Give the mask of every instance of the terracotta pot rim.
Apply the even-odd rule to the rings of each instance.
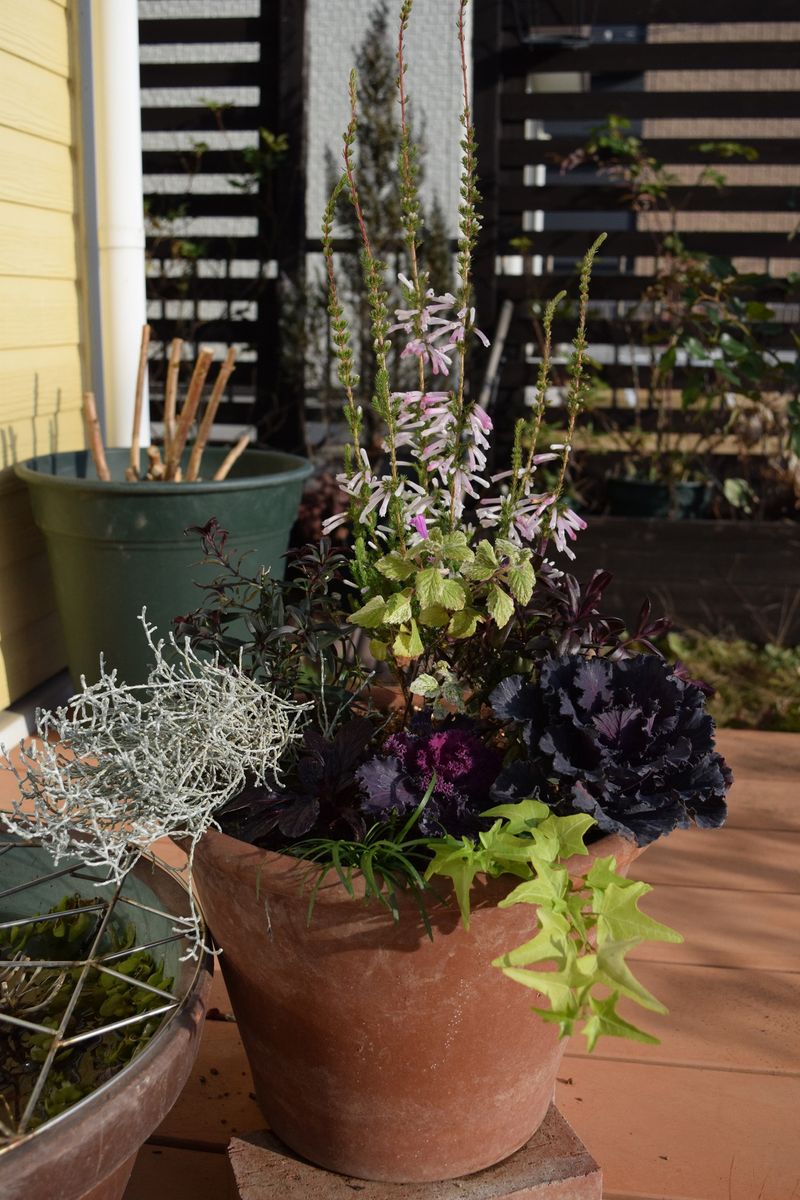
[[[250,879],[255,868],[259,886],[274,894],[309,899],[311,890],[308,880],[313,878],[316,865],[308,860],[264,849],[240,840],[211,827],[203,836],[196,850],[211,868],[224,858],[227,870],[243,882]],[[607,834],[589,845],[587,855],[575,855],[561,865],[567,866],[573,878],[582,876],[584,865],[588,870],[593,859],[615,855],[618,867],[633,860],[643,848],[617,834]],[[354,870],[352,880],[354,896],[349,893],[331,867],[327,877],[316,893],[315,905],[353,904],[353,900],[362,900],[366,897],[364,879],[359,871]],[[508,874],[493,878],[480,874],[475,876],[480,892],[480,904],[495,903],[521,881],[518,877]],[[443,891],[451,891],[448,880],[443,877],[434,885]],[[409,902],[417,913],[416,906]]]

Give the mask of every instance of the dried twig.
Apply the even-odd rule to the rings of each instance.
[[[149,324],[145,324],[142,329],[135,395],[133,423],[130,452],[130,464],[125,478],[132,474],[134,479],[138,478],[140,461],[139,442],[143,395],[147,366],[147,358],[151,329]]]
[[[170,348],[165,387],[164,406],[164,443],[165,457],[169,460],[171,447],[175,439],[176,427],[176,402],[180,367],[181,351],[183,343],[181,339],[175,337],[170,344]]]
[[[93,392],[85,392],[83,396],[83,416],[87,442],[94,461],[98,479],[105,481],[111,481],[111,475],[107,464],[100,426]]]
[[[166,462],[167,468],[166,477],[169,481],[175,478],[191,427],[196,415],[205,381],[214,356],[214,351],[207,347],[202,347],[198,355],[184,404],[179,415],[175,436],[166,454]]]
[[[165,465],[162,460],[160,448],[153,446],[149,446],[146,451],[149,463],[148,470],[146,476],[146,480],[160,480],[164,478],[166,471]]]
[[[229,346],[226,357],[219,371],[191,453],[185,478],[188,481],[197,480],[199,473],[202,455],[208,440],[213,422],[215,418],[225,387],[235,367],[236,349]]]
[[[234,464],[242,454],[249,444],[251,435],[250,431],[246,431],[240,438],[235,445],[227,455],[213,477],[213,480],[217,481],[225,479]]]

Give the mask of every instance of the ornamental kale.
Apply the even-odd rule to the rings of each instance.
[[[495,783],[494,796],[508,800],[536,794],[558,812],[583,811],[592,815],[603,832],[617,833],[643,846],[678,827],[717,827],[725,821],[725,794],[732,780],[730,770],[714,747],[714,723],[704,710],[704,696],[697,686],[678,677],[670,666],[656,656],[640,655],[620,662],[607,658],[547,657],[536,685],[519,676],[510,677],[495,689],[490,699],[496,716],[519,724],[527,757],[508,764]]]
[[[419,821],[419,829],[425,836],[438,836],[444,833],[460,835],[474,832],[481,827],[480,814],[489,804],[490,788],[500,769],[500,756],[470,729],[456,726],[438,729],[429,727],[418,732],[404,731],[391,735],[383,745],[384,757],[375,757],[357,772],[364,795],[361,806],[365,812],[385,820],[391,814],[409,813],[419,806],[435,776],[433,789]]]

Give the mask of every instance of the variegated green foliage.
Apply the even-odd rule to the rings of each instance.
[[[664,1006],[635,978],[625,958],[629,951],[645,940],[682,941],[681,935],[639,911],[638,902],[651,888],[647,884],[626,879],[617,872],[614,856],[596,859],[584,875],[576,880],[564,864],[575,855],[587,855],[583,837],[596,822],[586,815],[558,816],[540,801],[530,799],[489,809],[485,815],[496,818],[491,828],[473,839],[448,837],[429,843],[433,856],[425,878],[441,875],[451,878],[465,927],[469,927],[471,889],[476,876],[514,874],[523,880],[498,906],[504,908],[524,903],[534,906],[535,934],[529,941],[498,958],[494,963],[508,977],[542,995],[550,1007],[532,1009],[545,1020],[558,1024],[560,1036],[569,1036],[580,1024],[591,1052],[602,1034],[657,1044],[658,1039],[629,1023],[616,1012],[619,999],[627,998],[654,1012],[666,1012]]]
[[[484,539],[472,545],[470,534],[460,530],[447,534],[433,528],[429,537],[402,551],[393,551],[376,560],[369,599],[349,617],[351,623],[371,631],[370,650],[379,661],[395,658],[443,660],[447,644],[472,637],[480,624],[493,623],[502,630],[515,614],[515,604],[526,605],[530,600],[535,582],[531,550],[499,537],[492,544]]]

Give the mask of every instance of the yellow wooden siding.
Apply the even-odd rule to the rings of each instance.
[[[70,47],[71,5],[65,0],[0,0],[0,239],[0,709],[62,668],[65,656],[42,539],[35,527],[26,491],[13,474],[13,463],[40,453],[73,449],[84,445],[79,405],[83,386],[80,278],[74,135],[79,125],[73,106],[77,88]]]
[[[67,15],[65,9],[49,0],[0,0],[0,47],[18,57],[59,74],[66,78],[69,73],[69,32]]]

